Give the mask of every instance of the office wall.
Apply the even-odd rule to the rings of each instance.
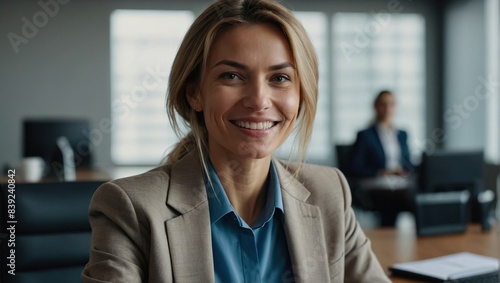
[[[111,117],[110,94],[110,63],[109,14],[115,9],[188,9],[201,10],[209,1],[158,1],[72,0],[42,0],[41,3],[60,3],[56,12],[54,6],[49,7],[52,15],[48,15],[37,1],[2,0],[0,4],[0,102],[0,124],[2,136],[0,140],[0,165],[7,163],[15,165],[21,157],[21,122],[24,117],[68,117],[89,118],[94,128],[99,128],[99,122]],[[429,129],[435,128],[439,122],[439,105],[441,73],[440,53],[441,35],[441,7],[433,1],[400,1],[405,13],[415,12],[423,14],[426,19],[427,43],[426,51],[427,87],[427,124]],[[289,0],[290,5],[297,10],[309,10],[331,12],[378,12],[386,9],[392,0],[362,1],[307,1]],[[110,154],[110,134],[103,132],[102,139],[96,139],[94,150],[97,166],[107,167],[112,165]],[[23,38],[25,43],[19,43],[17,54],[8,37],[9,33],[14,33]],[[31,23],[38,25],[37,32],[27,29],[23,36],[24,18]]]
[[[488,93],[484,85],[486,77],[486,57],[485,18],[485,1],[467,0],[457,0],[447,2],[445,15],[444,50],[444,106],[443,113],[444,125],[447,135],[444,148],[462,150],[481,149],[485,147],[486,133],[486,105],[488,101]]]
[[[488,86],[488,82],[498,82],[498,78],[491,77],[488,71],[487,45],[486,10],[486,1],[468,0],[456,0],[447,2],[444,18],[444,76],[444,100],[443,117],[444,125],[447,135],[444,148],[454,150],[468,150],[485,149],[487,138],[488,125],[487,120],[488,116],[488,104],[495,102],[492,95],[498,95],[498,83]],[[497,185],[500,169],[499,164],[491,164],[492,160],[498,160],[498,157],[486,156],[487,163],[485,167],[484,184],[486,189],[498,190]],[[488,121],[498,126],[498,121]]]
[[[73,2],[60,6],[58,11],[53,17],[49,16],[46,25],[40,25],[45,21],[42,15],[38,20],[37,31],[27,28],[24,36],[22,30],[24,25],[23,18],[33,23],[33,15],[44,10],[34,1],[1,1],[0,6],[0,93],[1,97],[0,116],[2,137],[0,141],[0,161],[16,165],[22,153],[21,145],[22,141],[21,133],[22,119],[26,117],[52,117],[89,118],[94,126],[102,119],[110,115],[110,97],[109,44],[108,9],[93,9],[91,3]],[[96,161],[103,164],[109,164],[109,153],[110,141],[106,136],[95,148]],[[21,43],[16,54],[7,36],[11,32],[26,38],[27,43]]]

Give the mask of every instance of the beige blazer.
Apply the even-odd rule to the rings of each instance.
[[[140,175],[106,183],[97,190],[90,205],[89,214],[93,233],[89,261],[82,274],[83,282],[149,282],[153,283],[168,282],[214,282],[214,273],[208,200],[197,154],[189,154],[170,167],[163,166]],[[370,248],[370,243],[358,225],[351,208],[351,198],[348,186],[342,174],[336,169],[312,165],[304,165],[298,178],[292,177],[294,167],[286,168],[286,163],[275,161],[281,184],[285,215],[284,226],[294,274],[283,274],[283,282],[390,282]]]

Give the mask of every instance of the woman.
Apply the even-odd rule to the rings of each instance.
[[[359,132],[352,150],[350,176],[355,178],[350,180],[353,186],[356,197],[363,206],[380,213],[380,226],[395,226],[398,214],[403,211],[413,211],[413,196],[412,182],[408,173],[413,169],[407,143],[407,135],[405,131],[396,129],[391,122],[395,112],[395,99],[391,92],[384,90],[377,95],[373,104],[376,115],[376,122],[367,129]]]
[[[286,163],[273,159],[271,155],[291,133],[297,120],[300,142],[300,160],[304,154],[311,132],[316,108],[318,71],[316,57],[306,33],[290,11],[271,1],[245,1],[223,0],[210,5],[195,21],[185,36],[173,65],[169,85],[167,108],[173,127],[179,129],[178,114],[191,130],[169,155],[165,165],[141,175],[107,183],[96,191],[90,207],[90,220],[93,231],[90,258],[82,276],[84,282],[383,282],[389,282],[371,250],[369,242],[359,227],[350,208],[349,190],[342,175],[334,169],[315,166]]]
[[[413,167],[410,157],[407,141],[407,132],[394,128],[392,121],[395,111],[395,99],[393,95],[390,91],[384,90],[377,95],[373,104],[376,116],[375,123],[367,129],[358,132],[352,153],[352,161],[350,169],[350,173],[355,177],[373,177],[389,175],[405,176]]]

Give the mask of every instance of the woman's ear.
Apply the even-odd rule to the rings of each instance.
[[[191,84],[192,85],[187,86],[186,91],[188,101],[192,109],[196,111],[197,112],[201,112],[203,108],[202,102],[201,100],[201,96],[198,90],[198,88]]]

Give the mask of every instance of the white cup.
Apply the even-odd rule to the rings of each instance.
[[[40,180],[43,176],[43,175],[45,164],[44,160],[40,157],[27,157],[22,159],[21,164],[21,173],[24,177],[24,180],[28,182],[35,182]]]

